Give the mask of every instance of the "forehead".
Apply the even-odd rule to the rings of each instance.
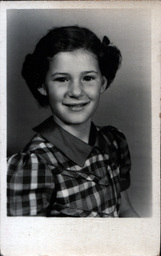
[[[97,72],[99,68],[97,58],[94,54],[88,51],[83,49],[79,49],[71,52],[61,52],[57,54],[52,58],[51,57],[50,66],[49,70],[50,69],[56,69],[67,70],[72,68],[72,70],[76,69],[85,70],[91,68],[93,68],[97,70]]]

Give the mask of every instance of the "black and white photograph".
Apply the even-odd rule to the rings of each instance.
[[[151,140],[151,75],[150,22],[146,11],[122,11],[121,15],[118,11],[102,10],[84,10],[7,10],[7,74],[8,78],[7,87],[7,107],[8,155],[8,191],[7,212],[8,216],[35,216],[70,217],[151,217],[151,189],[152,185]],[[122,15],[124,19],[120,22]]]
[[[108,247],[104,236],[110,228],[112,242],[108,252],[112,255],[126,255],[119,253],[119,248],[112,252],[115,242],[112,237],[123,233],[121,229],[131,232],[127,236],[130,242],[139,239],[134,233],[135,228],[140,229],[139,223],[152,222],[156,214],[154,205],[158,198],[154,193],[154,167],[153,153],[154,145],[153,140],[154,136],[153,109],[154,91],[152,85],[154,70],[152,63],[155,56],[152,47],[152,12],[150,8],[79,8],[73,7],[41,8],[7,8],[6,13],[6,162],[6,193],[4,193],[4,214],[6,223],[11,223],[8,234],[12,235],[13,229],[17,222],[17,234],[19,229],[23,230],[29,225],[39,223],[39,227],[33,228],[33,234],[28,234],[21,245],[19,252],[26,246],[28,255],[106,255],[106,251],[101,251],[101,245],[104,240],[102,249]],[[97,236],[100,240],[96,250],[86,243],[90,240],[89,235],[85,236],[81,235],[80,243],[87,245],[81,250],[76,251],[76,245],[79,239],[72,243],[73,252],[70,252],[67,227],[71,227],[73,236],[75,224],[79,223],[78,230],[85,231],[85,225],[89,233],[91,227],[92,232],[98,230]],[[32,254],[29,242],[41,228],[47,227],[42,239],[48,236],[47,230],[51,230],[54,224],[59,231],[49,236],[47,251],[40,242],[34,245],[34,252],[38,246],[38,254]],[[66,251],[61,251],[57,242],[53,252],[49,240],[63,233],[63,242],[67,238],[69,245],[65,244]],[[131,251],[124,238],[122,245],[123,252],[127,251],[129,255],[147,255],[141,247],[141,238],[135,251]],[[12,237],[12,246],[19,239],[15,235],[15,242]],[[97,240],[93,234],[90,243]],[[148,225],[143,228],[145,233]],[[89,253],[85,254],[87,247]],[[17,252],[13,256],[18,256]]]

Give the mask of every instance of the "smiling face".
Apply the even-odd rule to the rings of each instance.
[[[54,118],[57,123],[63,127],[63,124],[72,125],[85,123],[90,120],[95,111],[97,107],[99,102],[100,94],[104,92],[106,88],[107,81],[102,75],[99,68],[97,59],[92,53],[82,50],[78,50],[71,52],[63,52],[59,53],[52,58],[50,64],[49,69],[46,75],[45,82],[45,88],[41,88],[40,90],[43,95],[47,94],[49,98],[49,102]]]

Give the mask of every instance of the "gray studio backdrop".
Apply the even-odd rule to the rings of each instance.
[[[117,127],[123,131],[127,138],[131,154],[132,161],[131,180],[132,183],[129,192],[132,203],[139,214],[143,217],[150,217],[152,213],[151,200],[152,181],[151,154],[151,44],[150,15],[149,11],[141,9],[108,9],[104,10],[100,9],[77,9],[61,10],[63,9],[43,10],[8,10],[7,17],[7,124],[8,154],[9,156],[19,151],[33,136],[32,127],[36,126],[50,115],[50,110],[46,109],[40,108],[27,87],[21,75],[21,69],[26,53],[32,53],[37,42],[52,27],[68,25],[80,25],[91,29],[101,38],[106,34],[114,44],[118,46],[122,53],[123,58],[123,62],[115,80],[111,86],[101,98],[99,108],[94,117],[94,122],[99,125],[112,125]]]

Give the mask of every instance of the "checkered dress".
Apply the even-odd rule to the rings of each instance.
[[[131,166],[130,159],[130,155],[125,137],[120,131],[113,127],[109,126],[101,128],[96,127],[92,124],[90,136],[90,143],[87,144],[67,132],[56,124],[50,118],[35,129],[37,133],[28,145],[19,153],[14,155],[8,159],[7,194],[8,198],[7,203],[7,212],[8,216],[39,216],[62,217],[119,217],[120,196],[120,192],[127,189],[130,184],[130,180],[129,171]]]

